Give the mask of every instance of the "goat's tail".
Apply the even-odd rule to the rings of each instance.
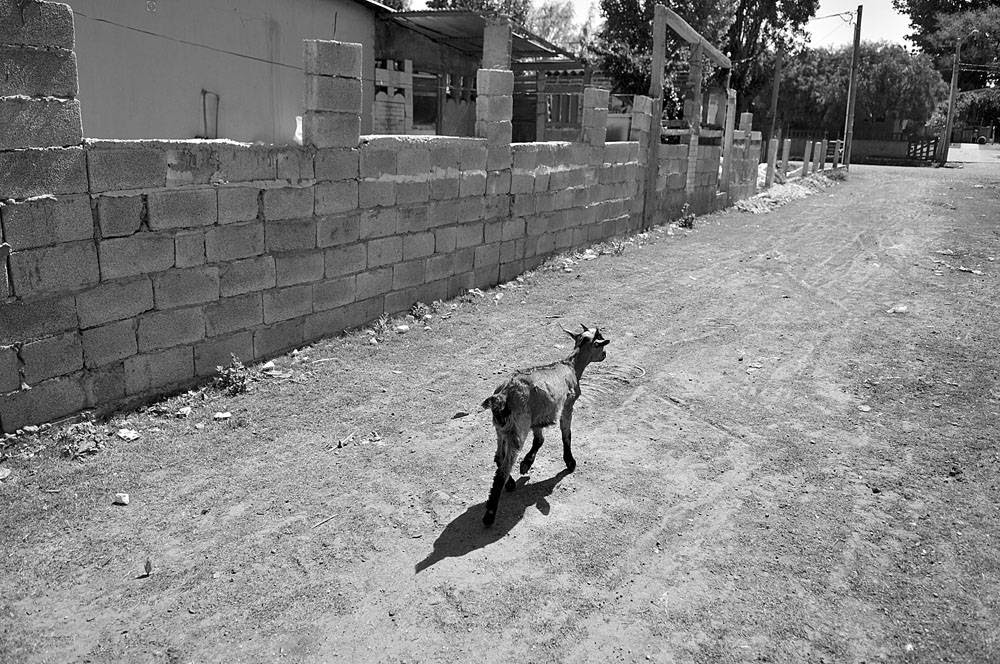
[[[499,392],[490,396],[482,402],[481,407],[492,411],[494,420],[496,424],[502,427],[506,424],[510,416],[510,410],[507,403],[506,393]]]

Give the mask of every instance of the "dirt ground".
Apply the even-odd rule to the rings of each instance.
[[[53,430],[8,444],[0,495],[0,662],[937,662],[1000,662],[1000,304],[1000,164],[969,164],[963,168],[927,169],[854,166],[849,181],[761,216],[732,211],[697,219],[693,232],[654,233],[645,244],[552,270],[446,309],[404,335],[383,329],[376,345],[363,333],[321,343],[278,361],[276,370],[238,397],[211,390],[172,398],[154,409],[117,417],[98,431],[137,430],[134,442],[101,434],[87,455],[86,428]],[[570,352],[559,325],[597,324],[611,341],[606,363],[588,368],[574,422],[575,473],[564,472],[557,429],[551,431],[529,476],[503,498],[495,527],[481,526],[496,441],[488,417],[476,407],[513,368],[552,361]],[[130,494],[128,507],[111,505],[115,492]],[[61,455],[67,445],[83,460]]]

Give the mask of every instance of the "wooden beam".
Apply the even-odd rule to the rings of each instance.
[[[653,46],[649,95],[652,99],[652,113],[646,167],[643,212],[643,229],[652,225],[658,206],[658,198],[656,187],[659,165],[659,154],[661,141],[663,102],[663,78],[665,62],[667,16],[668,9],[663,4],[656,4],[654,9],[653,32]]]
[[[704,49],[705,55],[719,66],[725,69],[732,69],[732,64],[729,58],[727,57],[689,25],[684,19],[668,8],[665,8],[667,25],[679,36],[691,45],[700,45]]]

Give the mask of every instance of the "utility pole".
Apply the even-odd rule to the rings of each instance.
[[[653,109],[648,148],[643,214],[643,229],[650,226],[656,212],[657,202],[656,185],[662,129],[663,99],[663,78],[665,62],[667,18],[667,9],[665,5],[657,3],[654,8],[652,65],[649,95],[652,99]]]
[[[938,162],[942,167],[946,164],[951,141],[951,135],[953,124],[955,104],[957,93],[961,54],[962,40],[977,33],[979,29],[975,29],[966,36],[958,39],[954,58],[949,97],[947,118],[943,136],[939,139],[939,157]]]
[[[770,112],[770,128],[768,136],[769,140],[775,137],[776,118],[779,93],[782,74],[782,68],[784,53],[784,48],[779,46],[776,56],[771,95]]]
[[[857,9],[850,77],[849,81],[848,102],[845,130],[844,166],[849,170],[853,134],[853,130],[857,89],[857,78],[859,65],[861,28],[863,5],[858,5]]]

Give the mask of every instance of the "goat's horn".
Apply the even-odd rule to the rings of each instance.
[[[587,332],[588,328],[586,325],[581,323],[581,326],[585,332],[586,330]]]

